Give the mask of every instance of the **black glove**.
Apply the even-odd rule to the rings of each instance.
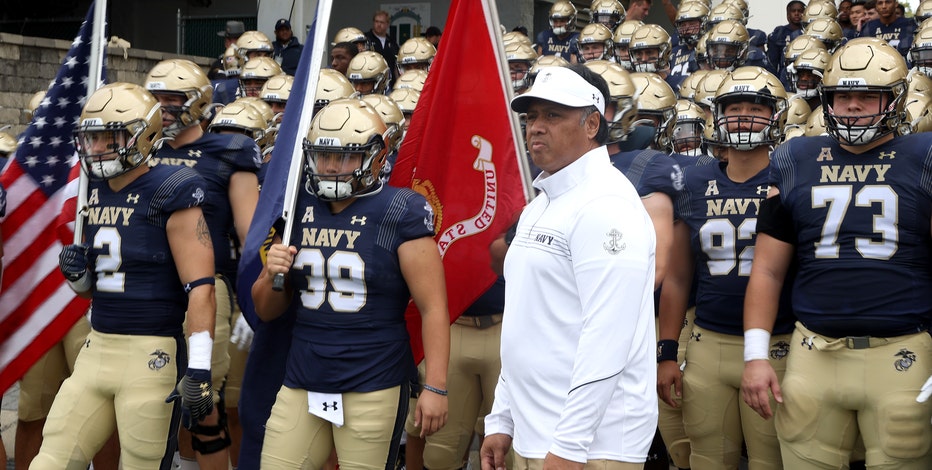
[[[166,399],[167,404],[180,398],[182,415],[182,425],[189,430],[193,429],[197,423],[209,415],[213,409],[211,377],[211,370],[195,369],[189,368],[177,386]]]
[[[59,261],[60,269],[66,279],[72,282],[75,282],[88,273],[88,261],[87,257],[88,249],[88,245],[78,244],[71,244],[63,247],[59,257]]]

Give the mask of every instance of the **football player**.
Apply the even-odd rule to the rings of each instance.
[[[216,346],[213,354],[212,381],[215,385],[213,403],[218,404],[221,398],[219,392],[230,366],[228,347],[235,294],[230,286],[235,285],[236,261],[231,246],[242,246],[258,199],[258,182],[256,174],[261,164],[260,151],[255,141],[245,135],[205,133],[199,124],[211,99],[211,89],[206,77],[196,64],[182,59],[169,59],[156,64],[145,79],[145,87],[152,92],[161,104],[164,134],[172,139],[155,152],[152,164],[184,165],[194,169],[207,183],[207,193],[203,206],[203,212],[213,245],[216,280]],[[188,454],[187,438],[180,443],[183,458],[197,457],[201,467],[219,465],[226,467],[230,440],[224,419],[216,426],[195,426],[190,441],[195,455]],[[278,66],[271,59],[263,57],[249,61],[246,65],[267,61]]]
[[[346,75],[356,91],[359,95],[363,95],[373,93],[386,94],[388,90],[389,86],[390,73],[388,64],[380,53],[365,51],[359,53],[350,61]]]
[[[781,469],[779,442],[774,438],[773,424],[759,417],[739,400],[741,365],[743,361],[743,316],[740,299],[745,293],[751,260],[759,205],[766,196],[770,147],[779,143],[785,121],[786,93],[776,77],[759,67],[741,67],[732,72],[721,84],[713,101],[714,143],[723,149],[727,164],[717,162],[689,167],[684,172],[684,190],[679,194],[670,269],[661,293],[660,328],[658,347],[658,394],[670,406],[681,406],[674,397],[681,397],[684,423],[691,447],[690,468],[738,468],[743,441],[747,447],[749,464],[755,468]],[[785,301],[768,352],[776,370],[783,372],[793,318]],[[695,298],[695,318],[686,347],[686,365],[681,375],[677,356],[682,327],[694,282],[697,287]]]
[[[424,198],[411,190],[384,186],[378,176],[386,156],[386,125],[370,105],[358,99],[332,101],[314,117],[305,142],[304,189],[296,202],[300,221],[295,223],[293,237],[296,246],[284,246],[279,238],[270,247],[265,267],[251,289],[257,312],[264,322],[279,318],[293,302],[297,309],[285,378],[267,423],[262,453],[262,468],[299,468],[309,463],[311,468],[320,468],[335,447],[342,467],[382,468],[395,462],[412,381],[417,380],[403,314],[411,296],[422,314],[427,378],[417,404],[416,420],[422,437],[436,432],[445,423],[447,411],[446,386],[449,351],[449,322],[440,256],[433,238],[433,212]],[[278,273],[286,276],[285,288],[279,292],[272,290],[272,280]]]
[[[709,12],[709,7],[701,2],[687,2],[683,1],[678,7],[674,24],[676,30],[678,41],[671,53],[670,65],[671,69],[667,81],[675,90],[689,76],[700,69],[696,59],[695,50],[702,32],[702,25]]]
[[[43,444],[30,469],[84,468],[115,429],[119,432],[123,465],[128,468],[158,468],[172,431],[172,400],[180,399],[186,427],[215,425],[219,417],[209,397],[200,391],[211,386],[210,368],[214,312],[213,250],[201,209],[206,189],[203,179],[191,169],[173,166],[148,167],[147,162],[162,133],[160,103],[143,88],[133,84],[117,83],[100,88],[88,98],[74,134],[83,171],[91,178],[88,190],[88,215],[84,243],[65,246],[60,255],[60,268],[74,291],[93,300],[92,328],[77,358],[74,372],[63,384],[53,404],[43,434]],[[189,355],[184,345],[183,325],[186,314],[190,341]],[[183,379],[174,387],[181,370],[187,367]]]
[[[745,301],[745,365],[742,385],[744,401],[766,419],[774,416],[785,468],[846,468],[858,434],[864,439],[867,468],[932,469],[932,406],[917,402],[917,394],[932,371],[932,338],[928,333],[932,302],[930,215],[932,208],[932,138],[926,133],[908,135],[908,124],[903,122],[907,67],[899,52],[882,39],[857,38],[838,49],[827,67],[821,87],[824,119],[829,136],[794,138],[778,148],[772,157],[769,197],[761,204],[754,260]],[[792,306],[798,321],[792,336],[785,375],[780,382],[768,359],[780,292],[791,264],[795,264]]]
[[[283,73],[279,64],[272,59],[267,57],[257,57],[245,64],[242,69],[239,77],[240,85],[240,90],[237,95],[243,97],[258,97],[263,85],[274,76],[279,75]]]
[[[555,55],[575,64],[579,53],[577,43],[578,34],[576,30],[577,9],[571,1],[560,0],[553,3],[548,15],[550,29],[541,31],[535,40],[538,56]]]

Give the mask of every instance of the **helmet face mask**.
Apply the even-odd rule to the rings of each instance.
[[[358,54],[351,60],[347,72],[347,77],[357,92],[361,95],[372,93],[384,94],[387,89],[389,82],[389,74],[388,65],[384,58],[376,52],[366,51]]]
[[[834,56],[826,69],[821,89],[825,125],[828,133],[841,143],[854,146],[865,145],[894,132],[904,134],[909,132],[909,126],[905,121],[906,77],[908,72],[905,61],[899,53],[884,41],[873,38],[859,38],[846,43]]]
[[[167,137],[174,137],[184,129],[198,124],[212,102],[213,89],[209,80],[201,68],[192,62],[182,59],[169,59],[158,63],[154,66],[145,79],[145,88],[151,92],[162,104],[162,110],[163,114],[174,117],[170,119],[163,115],[163,134]]]
[[[675,153],[684,155],[697,157],[705,153],[703,146],[703,135],[706,125],[704,113],[696,104],[684,99],[677,100],[676,110],[677,116],[676,123],[671,136],[671,150]]]
[[[365,101],[353,99],[342,99],[331,102],[315,116],[303,145],[305,158],[305,170],[307,177],[306,190],[323,200],[334,201],[375,194],[381,189],[380,173],[388,155],[385,140],[388,129],[376,110]]]
[[[786,119],[787,101],[786,92],[777,78],[760,67],[741,67],[734,72],[721,83],[713,100],[713,119],[716,131],[715,144],[734,148],[740,151],[748,151],[764,145],[777,145],[782,139],[782,134]]]
[[[136,85],[124,83],[114,83],[98,89],[88,100],[74,132],[75,147],[83,169],[88,176],[97,179],[110,179],[121,175],[145,163],[149,158],[161,134],[162,124],[160,104],[148,92]]]
[[[658,73],[669,68],[671,50],[669,34],[657,25],[648,24],[640,27],[633,33],[629,49],[630,58],[635,72],[643,72]]]
[[[718,24],[710,31],[706,44],[706,52],[709,64],[715,69],[721,69],[732,70],[743,65],[747,58],[749,47],[749,36],[745,27],[741,24],[732,20],[725,20]]]
[[[624,19],[626,15],[624,7],[618,0],[594,0],[590,7],[590,12],[591,22],[601,24],[613,31]]]

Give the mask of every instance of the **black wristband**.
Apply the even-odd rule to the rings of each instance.
[[[442,396],[447,396],[449,391],[433,387],[427,384],[424,384],[423,387],[426,390]]]
[[[664,361],[672,361],[677,362],[678,342],[675,340],[666,339],[657,341],[657,363]]]

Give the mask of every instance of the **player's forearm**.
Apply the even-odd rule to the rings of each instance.
[[[425,383],[430,386],[446,390],[447,374],[450,352],[450,329],[449,316],[445,308],[435,308],[430,311],[422,313],[422,334],[426,364]]]
[[[671,23],[675,23],[677,15],[677,7],[673,4],[672,0],[662,0],[663,8]]]
[[[251,291],[256,311],[260,319],[267,322],[275,319],[282,315],[287,309],[292,299],[292,290],[286,277],[285,288],[281,291],[275,291],[273,288],[273,279],[264,268],[253,285]]]
[[[670,256],[670,266],[660,293],[658,326],[659,330],[658,339],[678,339],[682,328],[688,306],[694,275],[694,265],[695,259],[691,249],[690,233],[687,225],[681,221],[674,223],[673,238]]]
[[[188,295],[187,328],[188,335],[195,333],[204,331],[209,332],[213,338],[215,325],[216,311],[215,289],[213,285],[205,284],[194,288]]]

